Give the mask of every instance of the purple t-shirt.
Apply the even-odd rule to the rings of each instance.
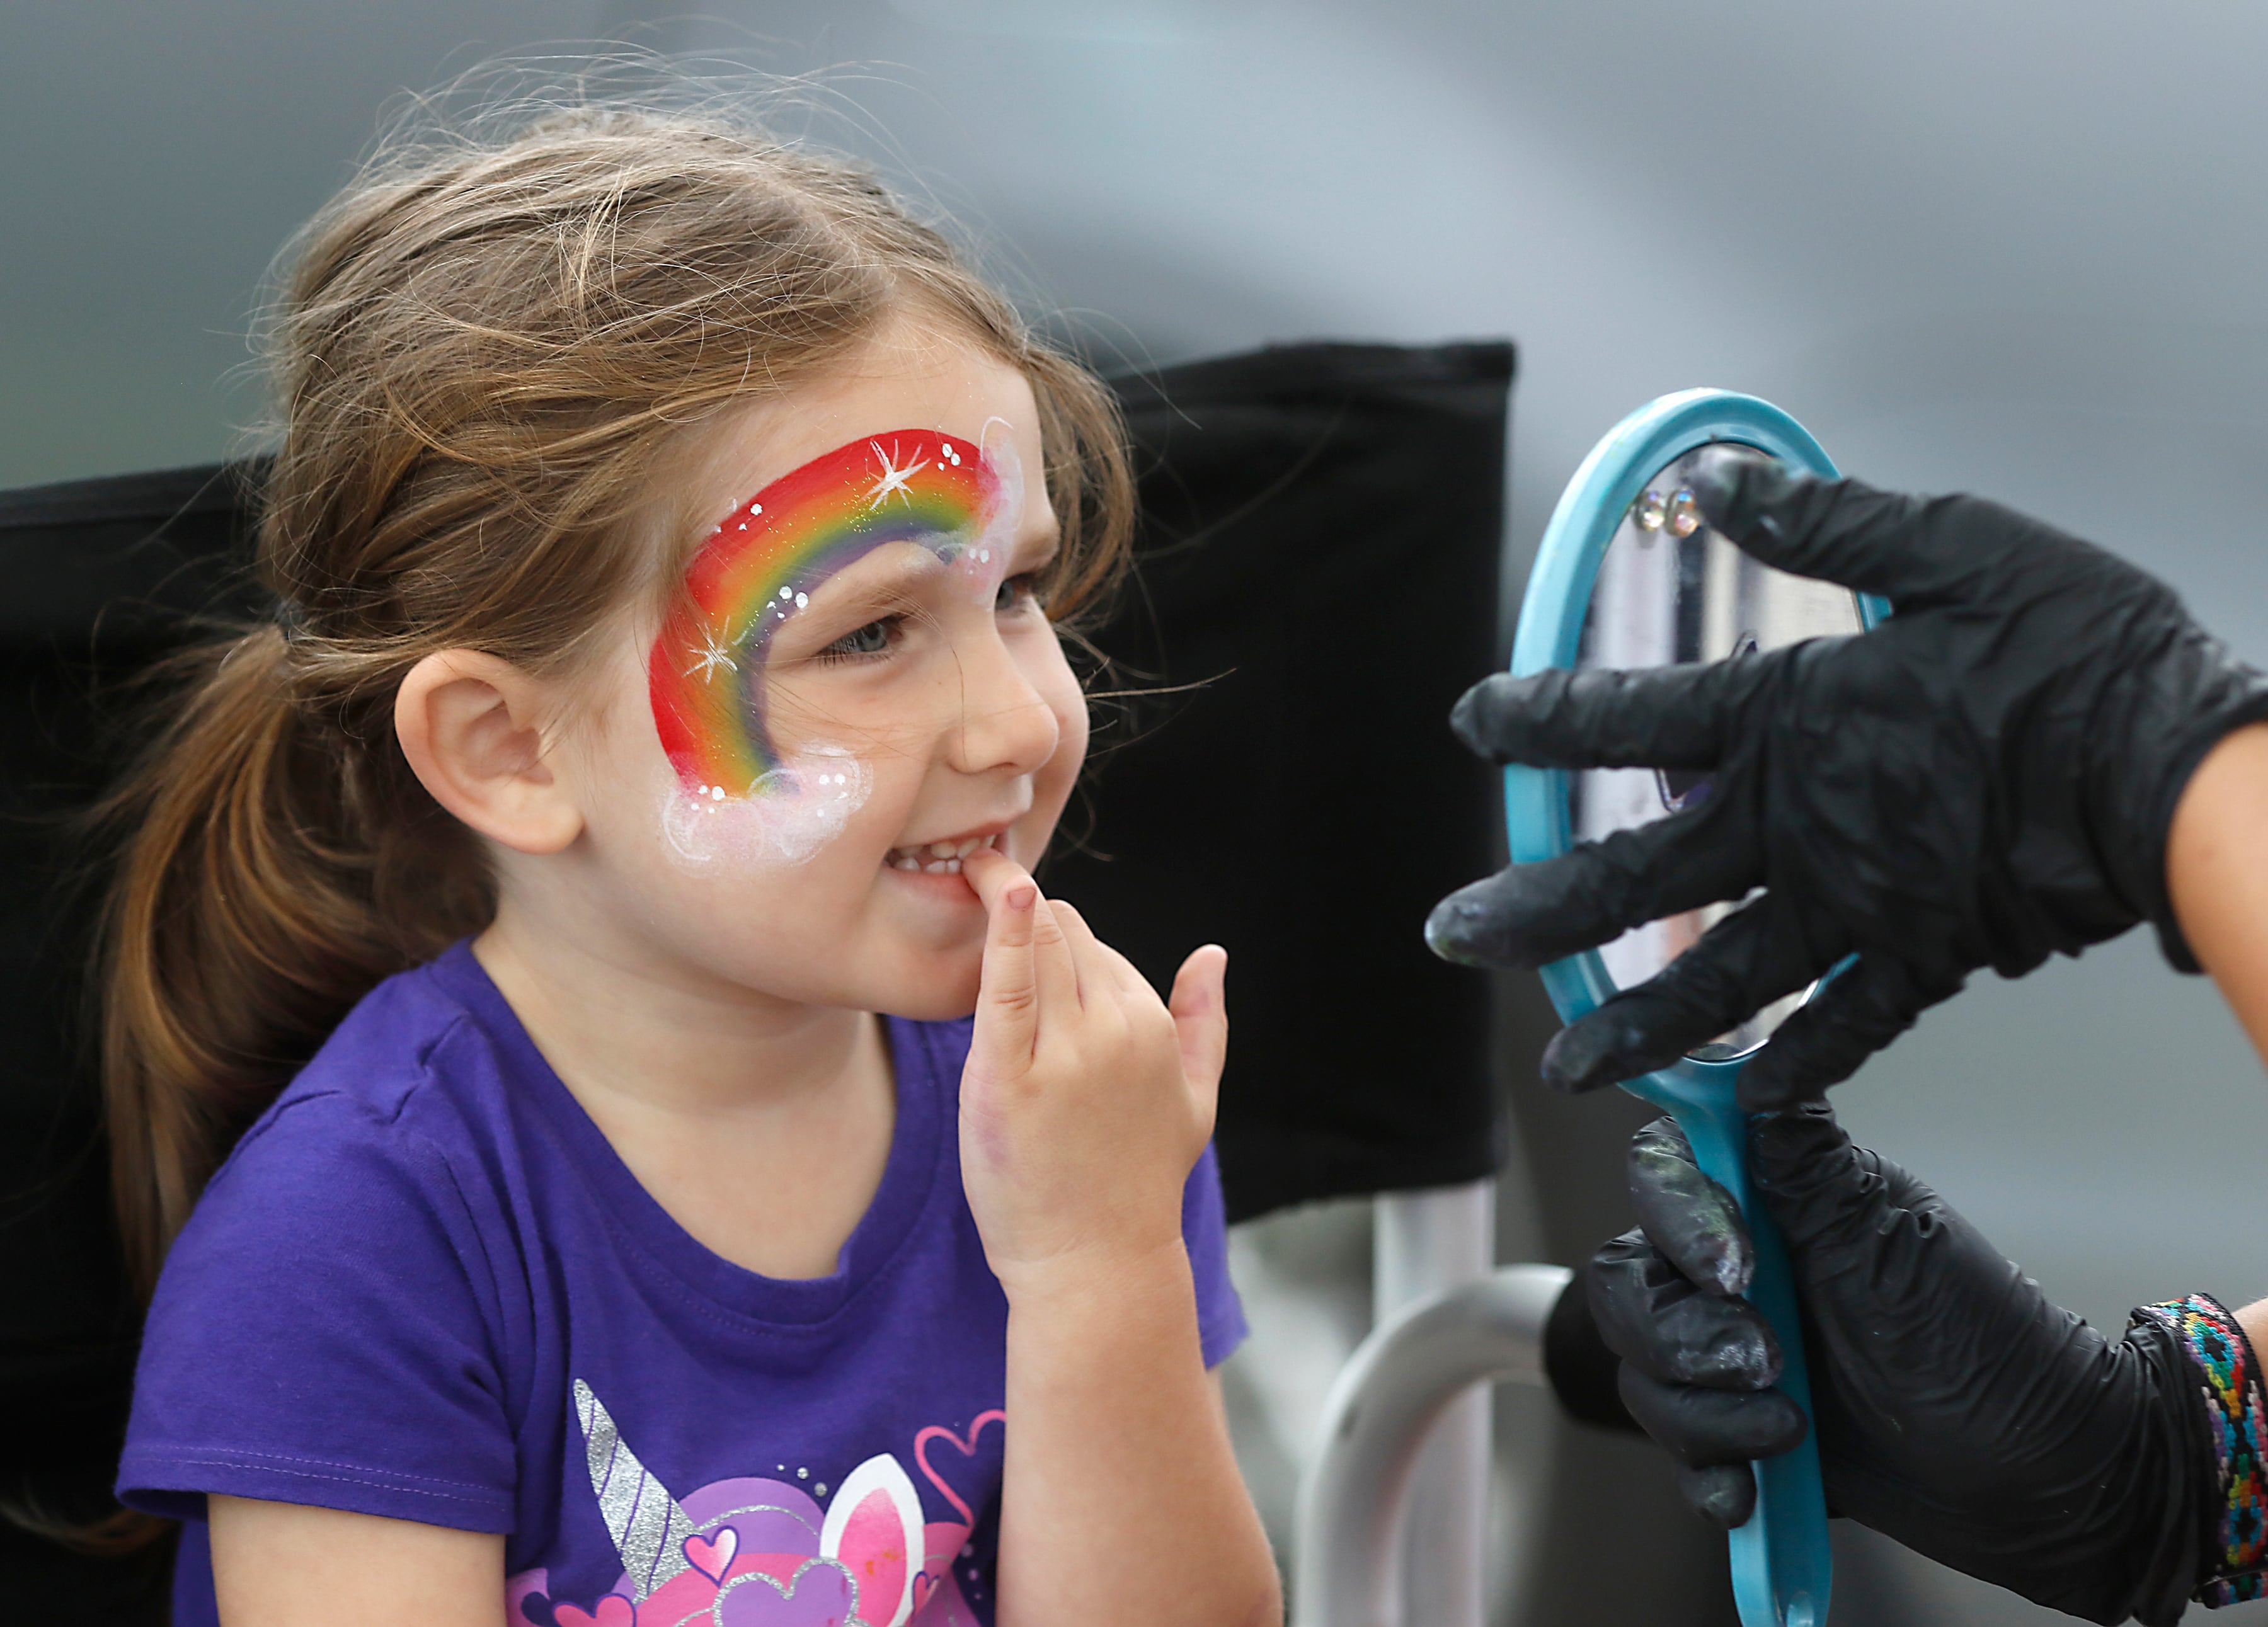
[[[175,1582],[175,1627],[216,1623],[203,1501],[206,1492],[310,1504],[505,1535],[511,1627],[890,1627],[989,1622],[1002,1447],[1006,1301],[984,1258],[959,1175],[956,1101],[969,1024],[888,1021],[899,1105],[880,1189],[826,1278],[772,1280],[723,1260],[678,1226],[637,1181],[546,1063],[465,945],[430,965],[388,980],[360,1004],[217,1174],[170,1255],[148,1320],[118,1494],[131,1506],[187,1520]],[[1206,1365],[1226,1357],[1246,1330],[1226,1269],[1219,1177],[1209,1149],[1185,1189],[1183,1217]]]

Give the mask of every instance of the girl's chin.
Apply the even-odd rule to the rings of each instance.
[[[921,1021],[949,1021],[965,1018],[976,1009],[980,985],[979,968],[973,966],[963,975],[952,975],[940,967],[937,976],[919,975],[904,979],[876,1005],[889,1015]]]

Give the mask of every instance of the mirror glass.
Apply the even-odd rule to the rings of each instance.
[[[1793,576],[1756,562],[1703,522],[1687,482],[1698,447],[1658,470],[1625,512],[1602,561],[1587,612],[1576,664],[1579,670],[1638,667],[1719,660],[1748,651],[1767,651],[1812,637],[1857,633],[1864,629],[1856,596],[1842,587]],[[1571,828],[1576,840],[1594,840],[1696,805],[1710,792],[1706,772],[1619,768],[1571,774]],[[1630,931],[1598,951],[1616,989],[1628,989],[1652,977],[1743,901],[1731,901],[1660,920]],[[1810,993],[1808,988],[1782,999],[1690,1055],[1698,1060],[1726,1061],[1753,1052]]]

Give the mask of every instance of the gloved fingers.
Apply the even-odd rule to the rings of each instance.
[[[1753,1471],[1746,1462],[1698,1468],[1679,1467],[1678,1485],[1682,1498],[1695,1513],[1716,1528],[1727,1531],[1745,1524],[1754,1511],[1757,1491]]]
[[[1862,1254],[1873,1254],[1897,1223],[1887,1183],[1878,1174],[1883,1161],[1853,1145],[1825,1100],[1811,1100],[1776,1112],[1754,1114],[1749,1125],[1749,1170],[1753,1189],[1779,1226],[1800,1282],[1807,1276],[1806,1262],[1822,1249],[1829,1256],[1857,1246]]]
[[[1968,499],[1928,499],[1882,490],[1852,480],[1823,480],[1793,471],[1763,453],[1727,445],[1707,449],[1697,461],[1690,484],[1707,521],[1758,560],[1783,570],[1886,597],[1904,607],[1963,598],[1997,569],[1999,548],[1980,548]],[[1994,511],[2015,525],[2007,541],[2018,546],[2047,529],[2006,511]]]
[[[1959,981],[1948,987],[1922,983],[1906,963],[1871,953],[1829,977],[1807,1004],[1787,1018],[1739,1076],[1738,1093],[1741,1108],[1751,1113],[1776,1111],[1822,1095],[1828,1088],[1848,1079],[1872,1055],[1883,1049],[1912,1026],[1922,1011],[1959,991]]]
[[[1616,995],[1553,1037],[1543,1056],[1543,1080],[1563,1092],[1580,1093],[1629,1079],[1668,1064],[1722,1034],[1773,1001],[1807,986],[1822,970],[1794,926],[1767,894],[1716,923],[1692,946],[1650,980]]]
[[[1683,1465],[1693,1469],[1745,1462],[1784,1454],[1800,1444],[1808,1432],[1808,1421],[1797,1403],[1778,1389],[1737,1392],[1660,1382],[1625,1363],[1619,1378],[1619,1390],[1627,1409],[1644,1430]]]
[[[1779,1110],[1753,1115],[1749,1124],[1749,1174],[1754,1181],[1787,1193],[1826,1181],[1846,1181],[1854,1149],[1830,1104],[1822,1098],[1799,1101]]]
[[[1586,1276],[1592,1319],[1602,1340],[1629,1367],[1662,1382],[1719,1390],[1762,1391],[1778,1380],[1784,1359],[1778,1341],[1760,1313],[1746,1300],[1700,1291],[1643,1233],[1635,1230],[1604,1244],[1594,1255]]]
[[[1580,672],[1555,669],[1523,677],[1496,674],[1469,688],[1452,710],[1451,727],[1468,747],[1488,761],[1566,769],[1634,766],[1704,769],[1718,763],[1742,706],[1768,679],[1774,657],[1752,654],[1709,664]]]
[[[1701,1171],[1683,1130],[1667,1116],[1643,1127],[1631,1140],[1626,1164],[1629,1190],[1641,1229],[1676,1269],[1704,1292],[1727,1298],[1745,1292],[1754,1275],[1753,1242],[1732,1194]]]
[[[1425,938],[1434,954],[1463,964],[1531,968],[1611,940],[1631,927],[1729,898],[1740,898],[1762,880],[1762,863],[1745,816],[1735,819],[1723,802],[1713,799],[1690,809],[1581,844],[1553,858],[1509,868],[1452,894],[1437,904],[1426,923]]]
[[[1749,1171],[1757,1190],[1778,1224],[1800,1276],[1822,1247],[1865,1237],[1868,1252],[1881,1255],[1895,1234],[1909,1230],[1924,1243],[1957,1230],[1980,1248],[1989,1247],[1935,1190],[1891,1160],[1852,1143],[1826,1101],[1815,1100],[1751,1117],[1749,1132]],[[1861,1285],[1877,1308],[1886,1304],[1890,1279],[1871,1270]],[[1916,1292],[1930,1292],[1921,1278],[1899,1278]]]

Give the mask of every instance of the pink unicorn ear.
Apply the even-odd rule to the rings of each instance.
[[[915,1607],[915,1579],[924,1565],[924,1520],[917,1495],[909,1477],[894,1457],[885,1453],[862,1462],[837,1489],[821,1528],[821,1556],[836,1559],[850,1572],[858,1587],[858,1619],[868,1627],[905,1627]]]

